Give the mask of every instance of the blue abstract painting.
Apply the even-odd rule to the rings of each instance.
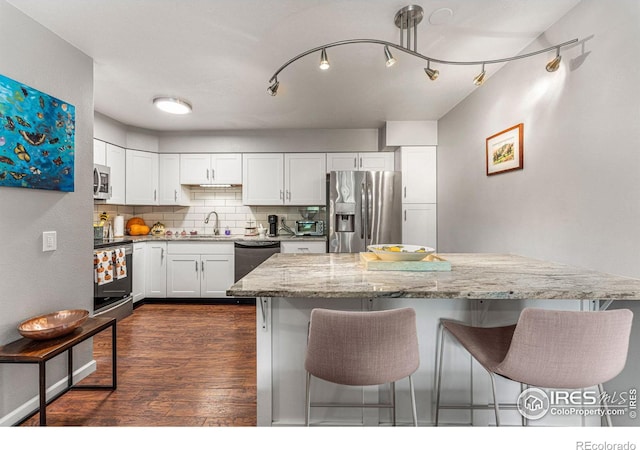
[[[64,101],[58,99],[4,76],[0,74],[0,186],[55,190],[74,192],[74,169],[75,107]]]

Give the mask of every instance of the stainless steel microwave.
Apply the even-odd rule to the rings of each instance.
[[[110,170],[109,166],[94,164],[93,177],[93,198],[96,199],[107,200],[111,198],[112,192]]]
[[[320,236],[324,235],[324,221],[308,220],[300,220],[295,222],[296,225],[295,230],[295,234],[299,236]]]

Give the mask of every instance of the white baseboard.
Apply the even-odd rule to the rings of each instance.
[[[6,427],[15,425],[26,417],[30,413],[39,407],[39,401],[38,394],[1,418],[0,419],[0,427]],[[92,360],[73,373],[73,378],[76,383],[90,375],[92,373],[96,371],[96,360]],[[61,392],[67,387],[67,376],[65,376],[47,389],[47,399],[53,398]]]

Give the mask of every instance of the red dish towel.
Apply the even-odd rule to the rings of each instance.
[[[94,266],[95,282],[99,285],[107,284],[113,281],[114,272],[113,257],[113,251],[96,251],[94,254]]]

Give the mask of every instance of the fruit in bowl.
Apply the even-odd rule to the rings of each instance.
[[[418,261],[423,259],[429,255],[435,252],[435,249],[425,246],[398,244],[379,244],[377,245],[368,245],[368,250],[376,254],[378,258],[384,261]]]

